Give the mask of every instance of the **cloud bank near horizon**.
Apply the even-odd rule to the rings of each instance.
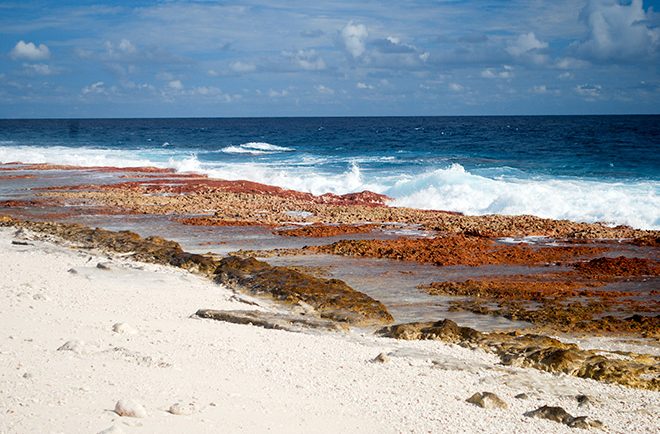
[[[654,1],[631,0],[471,1],[350,2],[345,0],[285,3],[253,0],[238,2],[159,1],[114,2],[103,5],[68,1],[36,6],[17,2],[0,5],[0,117],[92,116],[285,116],[308,115],[399,115],[617,113],[658,113],[660,108],[660,79],[657,66],[660,54],[660,19]]]

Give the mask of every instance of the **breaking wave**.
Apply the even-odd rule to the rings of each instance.
[[[550,218],[589,222],[603,222],[614,225],[623,224],[646,229],[660,229],[660,182],[653,180],[616,182],[608,180],[553,177],[533,177],[519,171],[512,172],[504,167],[481,172],[468,170],[458,164],[432,169],[419,173],[390,172],[352,162],[342,171],[326,169],[320,164],[300,164],[304,156],[285,162],[239,162],[201,161],[197,155],[168,149],[118,150],[48,146],[10,146],[0,146],[0,162],[51,163],[90,166],[108,166],[129,167],[144,166],[171,167],[181,172],[199,172],[213,177],[232,180],[243,179],[318,194],[329,192],[340,194],[368,190],[388,195],[394,199],[393,205],[427,209],[437,209],[462,212],[470,215],[497,214],[519,215],[528,214]],[[286,152],[294,149],[262,143],[247,143],[237,148],[252,152]]]

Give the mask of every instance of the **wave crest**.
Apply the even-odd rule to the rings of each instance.
[[[295,151],[295,149],[281,146],[279,146],[264,142],[250,142],[235,146],[229,146],[221,149],[221,152],[232,154],[241,154],[262,155],[283,152],[290,152]]]

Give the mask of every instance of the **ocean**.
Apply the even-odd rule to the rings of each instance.
[[[330,192],[339,194],[367,190],[385,194],[394,199],[393,205],[456,211],[468,214],[529,214],[557,219],[627,225],[647,229],[660,229],[660,116],[498,116],[493,117],[240,118],[0,120],[0,162],[50,163],[92,166],[146,166],[171,167],[181,171],[194,171],[225,179],[244,179],[317,194]]]

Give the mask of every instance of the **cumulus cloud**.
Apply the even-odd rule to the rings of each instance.
[[[481,71],[481,77],[486,78],[498,78],[507,79],[513,77],[513,67],[505,64],[502,68],[498,70],[494,68],[487,68]]]
[[[34,61],[48,59],[50,56],[50,51],[48,47],[44,44],[39,44],[38,46],[32,42],[27,42],[27,43],[22,40],[20,40],[14,47],[10,53],[10,56],[14,59],[22,59]]]
[[[594,100],[598,98],[601,94],[602,86],[599,85],[583,84],[575,87],[575,92],[579,95],[583,97],[588,100]]]
[[[464,86],[460,85],[462,84],[454,83],[450,83],[448,86],[450,91],[456,92],[460,92],[464,90]]]
[[[284,55],[291,58],[292,62],[300,68],[307,71],[317,71],[324,70],[326,67],[325,61],[320,57],[315,50],[311,49],[309,50],[299,50],[294,53],[289,52],[285,52]]]
[[[577,52],[588,58],[600,60],[642,60],[656,56],[660,42],[660,30],[649,25],[649,13],[645,12],[642,0],[632,0],[628,5],[617,0],[589,0],[580,15],[581,21],[585,23],[588,29],[587,38],[576,44]]]
[[[244,73],[253,72],[257,69],[255,64],[253,63],[244,62],[240,61],[235,61],[230,64],[230,69],[235,72],[240,73]]]
[[[357,58],[363,55],[365,51],[365,42],[368,35],[368,31],[366,26],[362,24],[356,24],[351,21],[342,28],[341,32],[341,36],[344,47],[353,58]]]
[[[506,49],[508,53],[514,56],[521,56],[535,50],[543,49],[548,47],[547,43],[539,40],[532,31],[528,33],[519,35],[517,38],[509,43]]]
[[[335,93],[334,89],[327,87],[323,85],[319,85],[315,86],[315,88],[319,93],[324,94],[331,95]]]
[[[284,90],[279,91],[271,89],[270,89],[268,93],[268,96],[272,98],[284,97],[288,95],[288,91],[284,89]]]
[[[545,85],[539,85],[531,88],[530,92],[537,94],[544,94],[548,92],[547,86]]]
[[[168,82],[168,86],[170,89],[177,90],[182,90],[184,86],[181,80],[172,80]]]
[[[106,94],[107,92],[103,81],[98,81],[94,83],[89,85],[82,88],[82,93],[83,95],[94,94]]]
[[[361,89],[374,89],[374,86],[363,82],[359,82],[356,84],[356,88]]]

